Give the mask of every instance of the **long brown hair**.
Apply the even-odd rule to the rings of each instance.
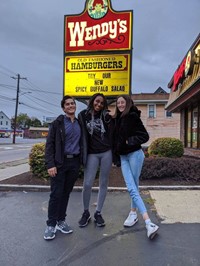
[[[127,95],[119,95],[116,100],[116,104],[115,113],[113,117],[115,118],[119,116],[122,117],[126,115],[130,112],[130,110],[134,104],[132,98],[131,100],[131,96]],[[123,112],[121,113],[117,107],[117,101],[121,96],[126,102],[126,106]]]

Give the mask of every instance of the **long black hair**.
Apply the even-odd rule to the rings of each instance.
[[[89,102],[87,109],[87,112],[92,112],[94,109],[93,104],[95,99],[99,96],[100,96],[102,97],[104,102],[102,111],[105,110],[109,109],[108,108],[108,106],[106,98],[104,95],[105,94],[99,93],[94,94],[90,99]]]

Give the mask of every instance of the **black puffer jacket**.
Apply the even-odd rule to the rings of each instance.
[[[122,117],[117,117],[114,122],[115,123],[114,130],[114,153],[117,155],[124,155],[138,150],[141,149],[141,144],[146,143],[149,139],[149,135],[144,126],[140,118],[140,114],[141,112],[136,108],[138,107],[133,106],[128,114]]]

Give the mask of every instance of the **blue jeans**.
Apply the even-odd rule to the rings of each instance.
[[[140,150],[130,153],[126,155],[120,155],[122,173],[129,193],[131,198],[131,208],[138,208],[139,212],[143,215],[147,211],[139,192],[139,179],[141,172],[144,160],[144,154],[141,148]]]

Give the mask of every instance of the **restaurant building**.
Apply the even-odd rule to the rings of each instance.
[[[166,107],[167,111],[173,112],[180,113],[180,137],[184,144],[185,148],[200,149],[200,33],[187,52],[182,61],[178,67],[168,85],[171,90],[168,102]]]

